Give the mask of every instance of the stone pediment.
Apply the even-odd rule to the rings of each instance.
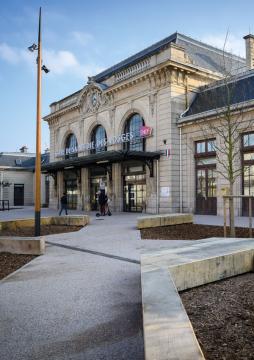
[[[106,86],[104,85],[93,82],[91,82],[91,83],[85,86],[81,92],[80,96],[79,97],[78,102],[81,112],[86,113],[93,113],[99,110],[101,107],[109,105],[110,101],[110,97],[109,95],[105,93]]]

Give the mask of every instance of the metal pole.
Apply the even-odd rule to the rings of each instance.
[[[40,216],[41,204],[41,67],[42,63],[41,58],[41,8],[40,6],[39,15],[38,41],[38,47],[37,70],[37,108],[36,131],[36,153],[35,176],[35,236],[40,236],[40,220],[41,214]]]
[[[181,126],[180,128],[180,213],[184,212],[183,211],[183,196],[182,191],[183,193],[182,182],[182,135]]]
[[[2,170],[1,172],[1,202],[3,199],[3,174],[4,174]]]
[[[223,204],[224,210],[223,208],[224,212],[224,236],[225,238],[227,234],[226,225],[226,199],[227,198],[223,197]]]
[[[249,237],[252,238],[252,199],[253,198],[249,197]]]

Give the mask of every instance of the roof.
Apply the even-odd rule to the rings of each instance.
[[[126,59],[107,69],[93,77],[93,81],[100,82],[111,76],[115,73],[142,60],[147,57],[158,53],[169,46],[171,42],[183,47],[193,62],[194,65],[216,72],[221,72],[224,68],[224,59],[226,69],[236,71],[240,68],[245,67],[245,59],[229,53],[225,52],[222,50],[204,43],[191,38],[177,32],[150,46],[132,56],[131,56]]]
[[[172,43],[183,47],[186,51],[193,64],[193,65],[215,72],[221,73],[225,69],[233,73],[239,73],[246,70],[246,63],[245,59],[222,50],[182,34],[176,32],[139,52],[112,66],[89,79],[89,81],[93,81],[101,84],[98,84],[104,91],[108,86],[102,83],[105,80],[116,73],[126,68],[139,62],[144,59],[160,52],[168,47]],[[83,90],[81,89],[51,104],[52,105],[59,102],[63,102],[78,94]]]
[[[12,167],[20,169],[29,169],[33,170],[35,166],[35,154],[31,154],[11,153],[0,153],[0,167]],[[47,164],[49,161],[49,153],[46,153],[41,155],[41,160],[42,158],[41,164]]]
[[[184,122],[186,117],[193,115],[199,114],[210,110],[222,108],[228,105],[234,105],[250,100],[254,100],[254,71],[250,71],[239,77],[234,77],[228,82],[221,80],[216,82],[212,85],[206,87],[202,87],[200,91],[196,96],[190,106],[188,110],[183,114],[181,122]]]
[[[42,166],[42,171],[49,172],[55,172],[61,169],[73,167],[81,167],[90,166],[101,163],[102,164],[121,162],[127,160],[137,160],[146,161],[160,158],[160,152],[154,152],[132,151],[126,151],[122,150],[118,151],[110,150],[112,151],[107,151],[80,157],[72,158],[65,160],[53,162]]]

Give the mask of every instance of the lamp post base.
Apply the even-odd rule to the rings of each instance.
[[[41,223],[40,225],[41,221],[41,215],[40,211],[35,211],[35,236],[40,236],[41,231],[39,230],[41,230],[40,227]]]

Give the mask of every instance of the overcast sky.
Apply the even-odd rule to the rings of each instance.
[[[0,4],[0,98],[0,151],[16,151],[23,145],[27,145],[30,151],[35,151],[36,75],[35,55],[27,51],[27,47],[37,40],[38,10],[42,6],[43,61],[51,70],[49,74],[43,76],[43,116],[49,112],[49,104],[80,89],[86,84],[87,76],[93,75],[177,31],[220,48],[222,48],[227,30],[229,31],[228,50],[238,55],[245,55],[243,36],[254,31],[254,0],[215,0],[211,1],[189,0],[174,1],[168,0],[145,1],[85,0],[10,0],[6,1],[2,0]],[[42,150],[49,146],[49,133],[45,122],[43,126]]]

